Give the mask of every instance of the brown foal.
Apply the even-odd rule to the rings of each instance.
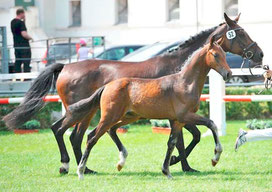
[[[88,157],[91,150],[101,136],[117,124],[126,124],[134,122],[141,118],[154,119],[169,119],[171,126],[171,133],[168,142],[168,147],[164,162],[162,167],[162,171],[168,178],[172,177],[169,170],[170,158],[173,150],[184,125],[188,124],[205,125],[212,131],[215,143],[215,155],[211,162],[214,167],[219,160],[222,148],[219,138],[216,125],[209,119],[195,114],[199,107],[200,97],[206,77],[210,69],[214,69],[226,80],[231,77],[231,71],[226,61],[225,53],[221,47],[215,41],[214,35],[208,44],[196,52],[188,59],[187,63],[179,73],[155,79],[125,78],[113,81],[96,91],[91,97],[82,100],[74,104],[69,106],[64,122],[71,125],[80,121],[90,112],[90,108],[100,102],[101,114],[101,118],[94,134],[92,133],[88,136],[87,147],[78,167],[78,177],[82,179]],[[179,146],[178,148],[179,153],[185,153]],[[179,155],[186,156],[184,154]]]

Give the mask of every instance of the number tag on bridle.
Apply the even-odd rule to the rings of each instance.
[[[236,37],[236,34],[234,30],[230,30],[226,32],[226,35],[227,39],[230,39],[228,40],[233,39]]]

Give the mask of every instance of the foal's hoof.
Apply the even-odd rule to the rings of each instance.
[[[124,167],[122,165],[118,163],[117,166],[117,170],[120,171],[122,171],[120,170]]]
[[[171,155],[170,162],[170,166],[175,164],[179,162],[179,161],[178,157],[177,157],[173,155],[172,157]]]
[[[188,168],[190,169],[183,169],[183,171],[187,173],[188,171],[188,173],[192,173],[201,172],[192,168]]]
[[[68,174],[68,172],[65,168],[61,167],[59,170],[59,173],[62,174]]]
[[[86,167],[84,173],[85,174],[97,174],[97,172],[89,169]]]
[[[219,161],[217,161],[213,159],[211,160],[212,162],[212,166],[215,167],[218,162]]]

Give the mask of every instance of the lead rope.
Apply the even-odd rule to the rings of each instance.
[[[265,90],[267,90],[271,88],[272,86],[272,72],[267,65],[264,65],[263,69],[266,70],[263,74],[264,78],[265,78],[264,83],[265,88],[258,93],[259,94],[260,94]]]

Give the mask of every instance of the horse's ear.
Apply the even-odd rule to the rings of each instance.
[[[225,13],[224,12],[224,17],[226,22],[230,27],[235,26],[235,22],[229,18],[227,14]]]
[[[234,20],[238,23],[241,13],[238,14],[238,15]]]
[[[212,49],[213,45],[216,40],[216,35],[213,35],[210,40],[209,45],[209,49]]]

